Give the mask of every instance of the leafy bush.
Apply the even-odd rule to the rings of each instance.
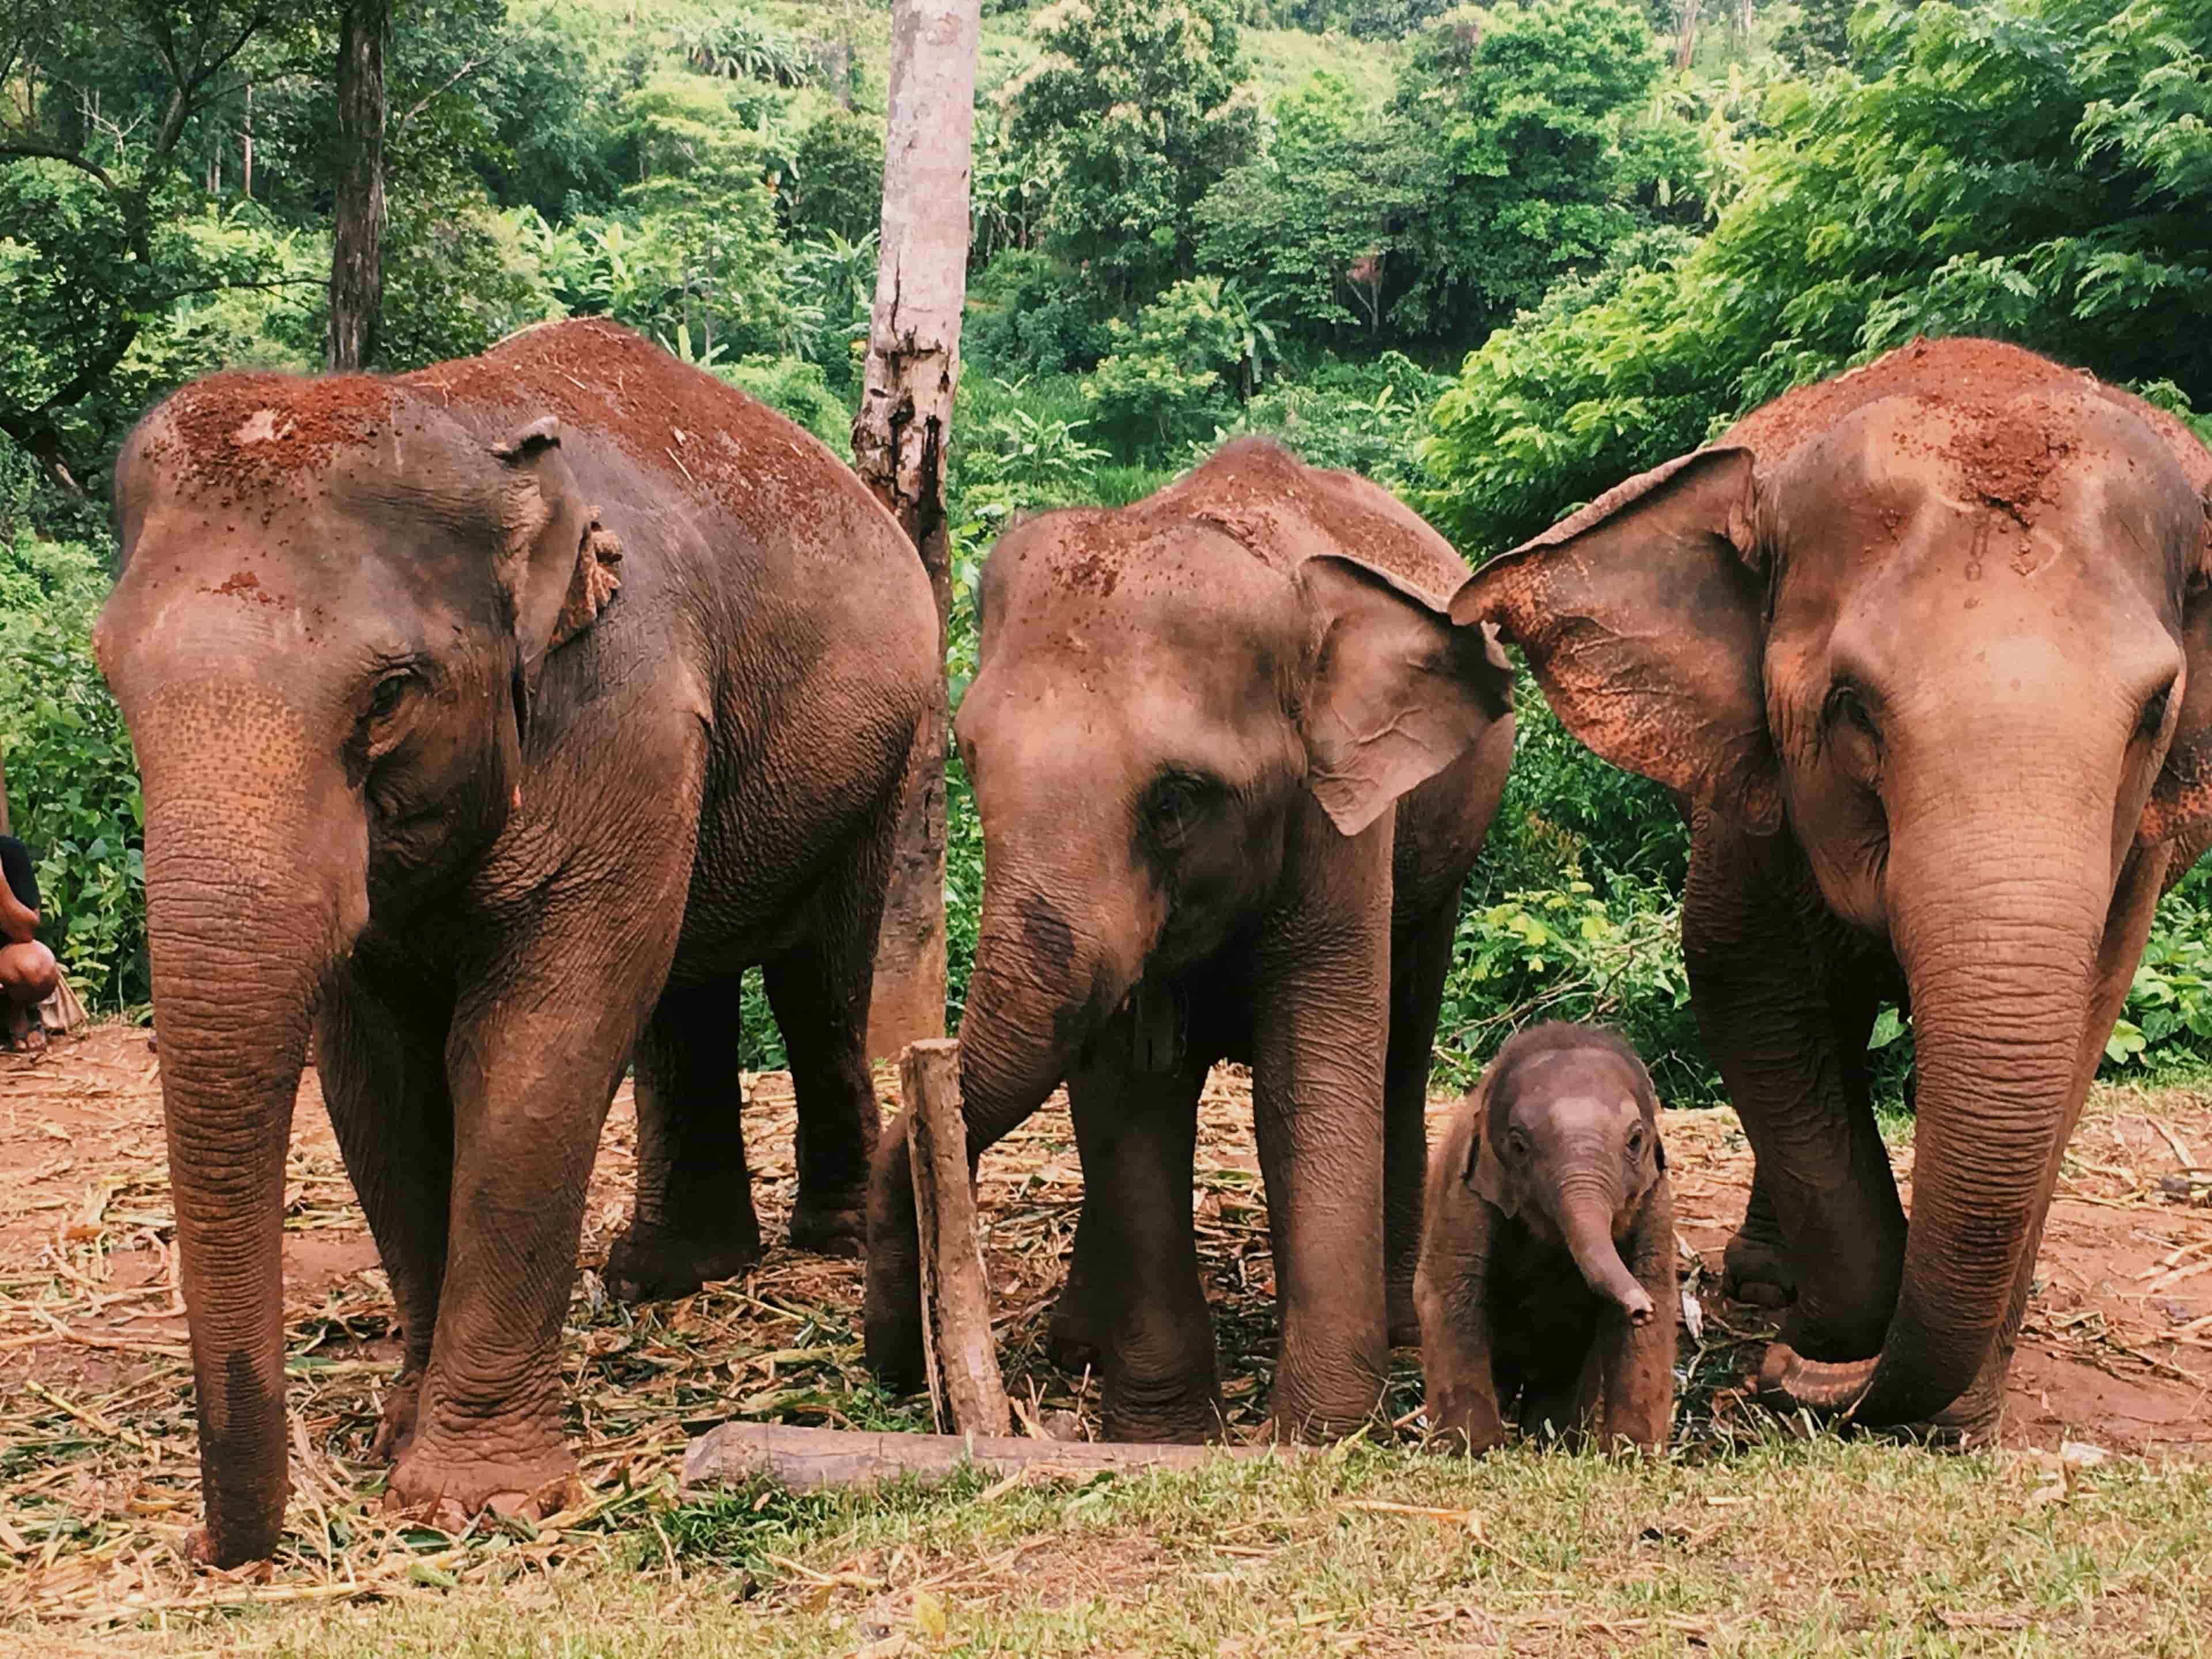
[[[1041,251],[1017,247],[998,254],[969,282],[962,349],[969,368],[1014,378],[1030,374],[1055,374],[1091,368],[1109,347],[1102,298],[1072,268]]]
[[[1237,398],[1250,395],[1274,356],[1275,337],[1261,307],[1231,278],[1207,276],[1176,283],[1141,312],[1133,327],[1117,319],[1108,326],[1115,349],[1085,384],[1084,393],[1097,405],[1101,428],[1127,453],[1176,447],[1226,423]]]
[[[1922,334],[1989,334],[2050,352],[2119,380],[2166,380],[2202,407],[2212,393],[2212,0],[2026,0],[2019,7],[1963,9],[1945,3],[1863,11],[1856,40],[1870,73],[1778,86],[1768,104],[1772,135],[1751,148],[1747,185],[1694,252],[1650,256],[1596,283],[1553,291],[1535,311],[1489,337],[1438,405],[1424,457],[1437,482],[1420,505],[1471,554],[1498,551],[1629,474],[1700,443],[1739,412]]]
[[[90,630],[108,585],[104,551],[93,544],[43,543],[21,534],[0,546],[0,734],[14,832],[35,852],[42,901],[42,933],[87,1003],[111,1009],[149,996],[144,934],[143,808],[128,733],[91,656]]]

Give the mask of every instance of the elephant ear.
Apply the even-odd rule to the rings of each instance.
[[[1340,833],[1352,836],[1366,830],[1395,800],[1457,760],[1511,708],[1511,669],[1488,630],[1455,628],[1443,609],[1387,573],[1349,557],[1322,554],[1303,562],[1297,576],[1318,628],[1312,671],[1299,706],[1298,722],[1308,755],[1307,785]]]
[[[574,477],[562,454],[559,421],[550,416],[539,418],[491,451],[505,469],[501,527],[501,575],[511,599],[523,678],[533,692],[546,655],[590,627],[620,587],[621,544],[585,502]]]
[[[1729,447],[1693,452],[1628,481],[1540,536],[1492,562],[1469,579],[1453,601],[1451,617],[1463,625],[1488,622],[1522,650],[1556,714],[1576,738],[1601,757],[1765,833],[1781,825],[1780,769],[1767,730],[1763,681],[1765,623],[1763,582],[1743,556],[1752,544],[1753,458],[1748,449]]]
[[[1509,1219],[1517,1215],[1518,1197],[1496,1151],[1498,1126],[1492,1122],[1488,1104],[1489,1089],[1486,1079],[1477,1097],[1474,1110],[1475,1131],[1470,1137],[1460,1179],[1482,1200]]]
[[[2146,846],[2170,843],[2179,854],[2169,870],[2176,880],[2212,842],[2212,453],[2169,416],[2154,424],[2167,440],[2199,495],[2199,519],[2189,530],[2197,539],[2184,593],[2182,631],[2185,663],[2184,696],[2172,740],[2139,827],[2137,841]]]

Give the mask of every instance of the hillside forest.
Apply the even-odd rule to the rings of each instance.
[[[1455,9],[1419,0],[984,0],[964,356],[949,480],[956,535],[952,692],[974,659],[973,582],[998,527],[1018,510],[1136,499],[1236,432],[1274,433],[1314,463],[1358,469],[1401,493],[1479,562],[1629,474],[1696,445],[1771,396],[1924,334],[1987,333],[2093,369],[2197,422],[2212,408],[2212,1],[1513,0]],[[0,743],[16,831],[37,848],[55,947],[88,1002],[129,1010],[148,1000],[137,795],[128,738],[91,659],[88,634],[112,570],[107,473],[136,415],[185,380],[224,367],[319,369],[328,329],[338,7],[305,0],[4,0],[0,18]],[[372,367],[393,372],[478,350],[517,328],[562,314],[605,313],[780,409],[846,453],[876,266],[890,8],[882,0],[393,0],[389,40],[383,303]],[[1513,781],[1464,903],[1438,1047],[1443,1076],[1464,1079],[1514,1028],[1541,1017],[1600,1018],[1623,1025],[1684,1104],[1716,1091],[1690,1017],[1675,926],[1686,838],[1665,796],[1582,751],[1527,687]],[[2197,1071],[2212,1060],[2212,878],[2199,872],[2168,897],[2107,1057],[2107,1071]],[[981,890],[980,836],[955,775],[948,893],[956,1022]],[[1893,1094],[1910,1058],[1910,1024],[1893,1011],[1875,1028]],[[747,1008],[755,1064],[780,1058],[758,994]]]

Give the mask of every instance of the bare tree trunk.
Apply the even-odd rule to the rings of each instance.
[[[938,1429],[967,1435],[1005,1436],[1012,1431],[1012,1413],[996,1357],[988,1285],[981,1255],[959,1086],[957,1043],[939,1037],[912,1043],[902,1058],[902,1085],[919,1237],[925,1354],[933,1410]]]
[[[253,127],[253,88],[249,82],[245,89],[245,119],[241,147],[242,195],[247,200],[252,199],[254,149]]]
[[[7,794],[3,750],[0,752],[0,836],[11,834]]]
[[[1674,67],[1680,72],[1690,68],[1694,52],[1701,0],[1679,0],[1681,10]]]
[[[387,108],[384,63],[390,0],[343,0],[336,71],[337,129],[335,166],[334,252],[331,283],[327,362],[332,372],[359,372],[373,365],[376,353],[382,288],[381,240],[385,216],[384,149]]]
[[[856,471],[913,540],[932,581],[939,623],[940,660],[951,597],[944,463],[959,367],[958,350],[969,232],[969,182],[979,0],[896,0],[878,272],[862,401],[852,439]],[[876,974],[869,1044],[875,1056],[895,1055],[908,1042],[945,1033],[946,939],[943,908],[945,842],[944,763],[947,707],[942,683],[917,740],[895,852]]]

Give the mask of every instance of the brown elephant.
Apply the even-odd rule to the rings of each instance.
[[[389,1490],[398,1503],[512,1507],[556,1501],[567,1477],[557,1346],[574,1273],[585,1188],[605,1111],[635,1050],[640,1148],[636,1206],[609,1271],[630,1292],[673,1292],[744,1267],[760,1251],[739,1125],[738,975],[761,963],[799,1091],[798,1243],[854,1249],[878,1115],[864,1049],[873,954],[903,768],[937,669],[934,608],[911,545],[846,468],[794,424],[609,323],[577,320],[528,330],[483,355],[391,380],[225,374],[187,386],[152,410],[129,440],[117,474],[123,569],[96,635],[142,768],[155,1011],[202,1442],[206,1558],[229,1565],[272,1550],[285,1507],[286,1449],[281,1247],[286,1143],[311,1027],[325,1099],[392,1287],[406,1352],[379,1441],[398,1457]]]
[[[1430,1429],[1447,1444],[1480,1453],[1504,1443],[1509,1407],[1524,1430],[1655,1449],[1666,1443],[1673,1407],[1677,1298],[1673,1203],[1651,1080],[1636,1051],[1613,1031],[1556,1023],[1521,1031],[1501,1048],[1455,1115],[1431,1162],[1416,1286]]]
[[[1086,1190],[1054,1342],[1064,1363],[1097,1362],[1109,1436],[1192,1440],[1219,1432],[1218,1369],[1195,1251],[1191,1200],[1196,1099],[1215,1060],[1249,1059],[1283,1326],[1271,1407],[1286,1432],[1340,1432],[1372,1417],[1387,1374],[1385,1291],[1407,1340],[1425,1160],[1424,1091],[1461,886],[1497,805],[1512,748],[1510,670],[1494,644],[1444,616],[1466,568],[1431,527],[1370,482],[1306,467],[1270,442],[1239,440],[1170,489],[1124,510],[1058,512],[1012,530],[992,551],[981,580],[981,657],[955,730],[981,815],[987,869],[979,943],[961,1030],[960,1071],[972,1158],[1028,1117],[1066,1079]],[[898,1385],[913,1386],[921,1366],[915,1227],[902,1121],[879,1152],[870,1224],[866,1340],[871,1364]]]
[[[1879,1424],[1938,1421],[1976,1439],[1993,1431],[2058,1164],[2141,953],[2156,899],[2212,836],[2212,624],[2206,519],[2212,456],[2175,418],[2094,379],[2010,346],[1959,338],[1913,343],[1850,374],[1791,392],[1742,420],[1713,446],[1636,477],[1477,574],[1453,605],[1460,621],[1493,623],[1522,647],[1561,720],[1599,755],[1664,783],[1688,803],[1693,833],[1682,932],[1698,1020],[1756,1150],[1755,1200],[1731,1253],[1731,1276],[1795,1303],[1761,1372],[1768,1394]],[[1908,995],[1916,1042],[1917,1132],[1910,1231],[1868,1102],[1865,1043],[1881,1000]]]

